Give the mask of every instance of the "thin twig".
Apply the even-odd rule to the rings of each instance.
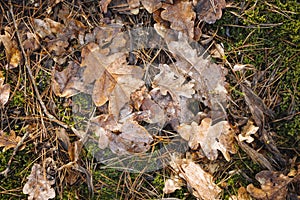
[[[14,16],[12,2],[11,4],[11,0],[9,1],[10,11],[10,12],[13,22],[17,37],[18,42],[20,46],[21,51],[24,58],[24,63],[29,75],[31,81],[33,85],[34,90],[39,103],[41,106],[44,113],[49,119],[51,121],[55,123],[56,123],[64,128],[70,128],[68,125],[61,121],[60,121],[53,116],[47,109],[40,95],[36,84],[35,79],[32,73],[24,48],[22,44],[22,42],[18,29],[16,21]]]

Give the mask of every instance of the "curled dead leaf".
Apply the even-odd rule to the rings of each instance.
[[[172,167],[179,175],[182,178],[187,182],[188,186],[192,188],[192,194],[196,197],[200,199],[208,200],[215,199],[219,199],[220,194],[222,191],[222,189],[216,185],[213,181],[213,176],[207,172],[204,171],[199,165],[194,162],[190,160],[184,159],[180,159],[173,157],[172,158],[171,165]]]
[[[261,189],[256,187],[252,184],[247,185],[247,190],[250,194],[252,196],[255,198],[265,200],[271,199],[275,200],[279,200],[286,199],[288,190],[287,185],[292,179],[284,175],[280,172],[272,171],[262,171],[257,174],[256,174],[255,178],[259,181],[261,185]]]

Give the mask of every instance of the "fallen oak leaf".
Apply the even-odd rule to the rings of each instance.
[[[190,160],[184,159],[180,159],[176,158],[173,156],[170,164],[171,164],[172,168],[178,173],[180,177],[186,180],[188,186],[192,188],[192,194],[196,197],[200,199],[208,200],[215,199],[219,199],[220,194],[222,191],[222,189],[216,185],[213,181],[213,176],[204,170],[200,167],[201,166]]]
[[[213,160],[217,159],[218,154],[218,150],[220,150],[227,161],[231,160],[229,152],[232,153],[236,153],[236,149],[234,145],[234,133],[230,125],[227,121],[221,121],[213,125],[212,124],[212,119],[208,118],[204,118],[198,126],[196,122],[192,122],[191,125],[181,124],[178,128],[178,132],[182,138],[188,141],[190,147],[195,150],[199,147],[199,144],[205,155],[208,159]]]
[[[104,55],[98,45],[90,43],[87,47],[83,49],[83,60],[81,65],[86,67],[83,74],[83,80],[85,84],[90,84],[95,81],[92,97],[94,102],[96,106],[100,106],[104,105],[109,100],[109,112],[113,114],[117,118],[119,117],[119,113],[121,109],[126,103],[130,101],[130,97],[131,93],[135,91],[144,85],[144,81],[142,79],[144,73],[143,69],[137,66],[127,65],[126,56],[124,53],[116,53],[108,56]]]
[[[162,6],[165,10],[161,12],[161,18],[165,20],[171,22],[171,23],[170,27],[174,30],[179,31],[181,31],[186,34],[191,38],[194,38],[194,23],[196,16],[195,12],[193,10],[192,2],[188,1],[181,1],[177,0],[172,4],[163,4]]]

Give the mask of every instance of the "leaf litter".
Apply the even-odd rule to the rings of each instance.
[[[261,199],[276,198],[286,198],[288,191],[287,184],[291,182],[290,178],[277,171],[263,154],[257,152],[251,144],[261,133],[265,140],[272,141],[265,128],[266,116],[272,118],[273,114],[249,86],[242,84],[245,101],[251,112],[254,123],[249,119],[247,124],[238,128],[229,121],[226,111],[228,100],[226,77],[228,72],[224,65],[212,62],[212,57],[224,59],[225,55],[221,45],[215,45],[217,51],[210,51],[201,46],[195,49],[190,39],[198,40],[203,36],[199,27],[195,26],[196,20],[212,23],[221,18],[223,9],[227,5],[224,0],[200,1],[160,1],[128,0],[125,9],[136,16],[142,8],[154,15],[154,28],[164,41],[167,49],[174,60],[170,63],[160,62],[154,66],[156,73],[150,77],[150,83],[145,78],[149,66],[139,64],[135,65],[128,63],[128,48],[132,48],[129,35],[122,30],[123,26],[117,23],[104,24],[90,29],[81,22],[71,18],[67,10],[63,9],[58,12],[59,22],[49,18],[39,19],[32,19],[34,32],[27,33],[22,42],[26,50],[38,51],[44,43],[47,51],[51,53],[56,64],[52,69],[52,90],[56,96],[68,98],[83,94],[91,95],[93,103],[100,112],[91,118],[87,132],[72,130],[81,140],[72,144],[65,130],[58,131],[57,137],[68,152],[71,161],[59,169],[71,166],[84,173],[89,177],[88,172],[78,162],[83,142],[88,138],[96,142],[100,150],[110,149],[115,155],[142,155],[154,149],[156,141],[160,136],[152,128],[160,129],[160,133],[170,124],[172,134],[176,134],[188,143],[189,148],[203,159],[207,158],[211,161],[219,160],[218,150],[228,162],[232,161],[229,153],[236,154],[237,144],[255,161],[269,170],[258,173],[256,179],[261,183],[261,189],[250,184],[246,189],[239,190],[239,196],[251,196]],[[219,199],[223,188],[215,184],[213,175],[202,169],[202,165],[198,162],[184,158],[171,157],[168,161],[175,173],[165,183],[164,193],[172,193],[186,184],[194,196],[199,199]],[[48,180],[43,166],[34,163],[31,173],[23,189],[24,194],[29,194],[29,199],[45,199],[54,198],[53,180]],[[5,27],[5,35],[1,35],[0,39],[4,46],[8,64],[7,69],[15,68],[22,62],[21,53],[17,48],[17,43],[13,38],[9,27]],[[0,144],[5,150],[15,147],[21,139],[12,132],[8,137],[1,131]],[[1,76],[0,83],[0,101],[3,106],[8,102],[10,87]],[[116,6],[120,1],[101,0],[99,4],[103,12],[107,15],[111,5]],[[67,57],[76,49],[80,49],[80,58],[72,61]],[[272,142],[268,147],[279,152]],[[146,35],[150,33],[142,31],[138,33]],[[73,183],[77,180],[71,178],[69,183]],[[90,177],[89,188],[93,188]],[[79,43],[71,44],[74,39]],[[234,71],[241,70],[235,66]],[[241,63],[240,68],[245,69]],[[53,7],[60,3],[56,2]],[[49,12],[53,11],[52,6]]]

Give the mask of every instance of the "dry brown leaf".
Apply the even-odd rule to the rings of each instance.
[[[2,131],[0,129],[0,147],[4,147],[3,150],[4,151],[5,151],[11,148],[15,148],[20,141],[21,141],[21,137],[20,136],[16,136],[16,133],[12,130],[11,130],[9,135],[7,135]],[[19,149],[21,150],[25,148],[25,147],[23,144],[22,147]]]
[[[8,64],[7,69],[10,69],[15,68],[20,64],[21,60],[21,53],[17,47],[18,47],[18,43],[14,40],[11,34],[10,35],[11,31],[10,28],[6,27],[5,28],[5,33],[4,35],[0,35],[0,46],[2,42],[3,46],[4,45],[6,56]]]
[[[49,37],[53,37],[54,35],[52,34],[56,34],[55,35],[62,32],[64,29],[64,25],[49,18],[44,18],[46,19],[33,19],[33,22],[36,33],[42,38]]]
[[[230,124],[226,121],[221,121],[216,124],[212,125],[212,119],[208,118],[204,118],[199,126],[194,122],[190,125],[183,124],[178,127],[178,132],[182,138],[189,142],[189,146],[193,149],[197,149],[200,143],[201,148],[208,159],[213,160],[217,159],[219,149],[222,152],[226,160],[229,161],[230,157],[229,153],[237,153],[234,144],[234,133],[231,128]]]
[[[169,92],[174,100],[178,102],[179,102],[180,98],[180,96],[190,98],[192,98],[192,96],[195,92],[193,88],[194,86],[193,82],[191,81],[187,83],[184,82],[186,82],[186,78],[179,74],[174,73],[171,69],[167,64],[162,64],[164,65],[159,65],[160,70],[161,70],[159,74],[157,74],[154,78],[152,87],[155,88],[159,88],[162,94],[165,95]]]
[[[172,4],[163,4],[163,6],[162,6],[165,10],[161,12],[161,17],[165,20],[171,22],[171,28],[177,31],[181,31],[187,35],[191,38],[194,38],[194,23],[196,16],[195,12],[193,10],[192,2],[188,1],[181,1],[177,0]]]
[[[238,190],[238,196],[234,195],[230,196],[229,199],[230,200],[251,200],[251,198],[245,187],[240,187]]]
[[[107,13],[107,8],[110,3],[112,0],[100,0],[100,4],[101,8],[104,13]]]
[[[140,80],[143,76],[143,70],[139,67],[135,66],[127,65],[126,56],[122,53],[117,53],[107,56],[102,54],[101,50],[97,44],[91,43],[83,50],[83,60],[81,65],[86,67],[83,76],[83,80],[85,84],[91,83],[96,80],[93,91],[93,100],[96,106],[101,106],[109,100],[109,111],[117,118],[119,117],[119,113],[121,109],[126,103],[130,101],[130,97],[131,93],[135,91],[144,85],[144,81]]]
[[[254,141],[254,138],[250,136],[256,133],[258,131],[259,127],[254,126],[252,121],[249,120],[245,126],[243,127],[242,132],[238,135],[238,139],[241,141],[245,141],[245,139],[247,143],[250,143]]]
[[[115,153],[119,155],[129,154],[142,153],[148,151],[153,140],[152,136],[149,134],[147,130],[136,122],[132,121],[127,121],[122,125],[121,130],[121,134],[115,135],[109,145],[111,150]]]
[[[180,159],[176,158],[173,157],[171,163],[172,168],[175,169],[181,178],[185,179],[189,187],[193,188],[192,193],[197,198],[206,200],[219,199],[219,196],[222,191],[222,189],[216,185],[213,181],[213,176],[210,174],[204,171],[199,165],[192,161],[184,159]]]
[[[255,198],[263,200],[268,200],[270,199],[275,200],[279,200],[286,199],[288,190],[287,185],[292,179],[284,175],[280,172],[272,171],[262,171],[257,174],[256,174],[255,178],[259,181],[261,185],[261,189],[256,187],[252,184],[247,185],[247,190],[250,194],[252,196]]]
[[[55,197],[55,190],[50,186],[54,184],[54,182],[52,181],[47,180],[46,175],[44,172],[43,168],[38,164],[34,164],[31,170],[31,174],[27,177],[28,181],[26,183],[23,188],[23,193],[29,195],[28,199],[31,200],[46,200],[51,199]]]
[[[4,106],[7,102],[9,98],[10,92],[10,85],[8,84],[4,84],[4,82],[5,78],[3,76],[1,70],[0,73],[0,106]]]
[[[156,11],[157,10],[162,7],[162,3],[161,0],[141,0],[141,2],[145,9],[150,13],[152,13]]]
[[[226,7],[226,1],[224,0],[198,0],[198,2],[195,6],[195,10],[200,21],[204,21],[210,24],[215,23],[215,21],[221,18],[222,14],[222,9]]]
[[[80,91],[84,91],[88,93],[83,83],[82,77],[82,69],[79,65],[74,62],[70,62],[67,68],[60,72],[59,72],[55,69],[54,68],[52,75],[52,86],[53,92],[57,95],[61,97],[70,97],[80,92]]]
[[[169,194],[175,192],[175,190],[180,189],[181,189],[181,186],[183,186],[182,180],[181,182],[180,179],[172,177],[171,179],[167,179],[165,182],[164,189],[163,187],[163,191],[165,194]]]

